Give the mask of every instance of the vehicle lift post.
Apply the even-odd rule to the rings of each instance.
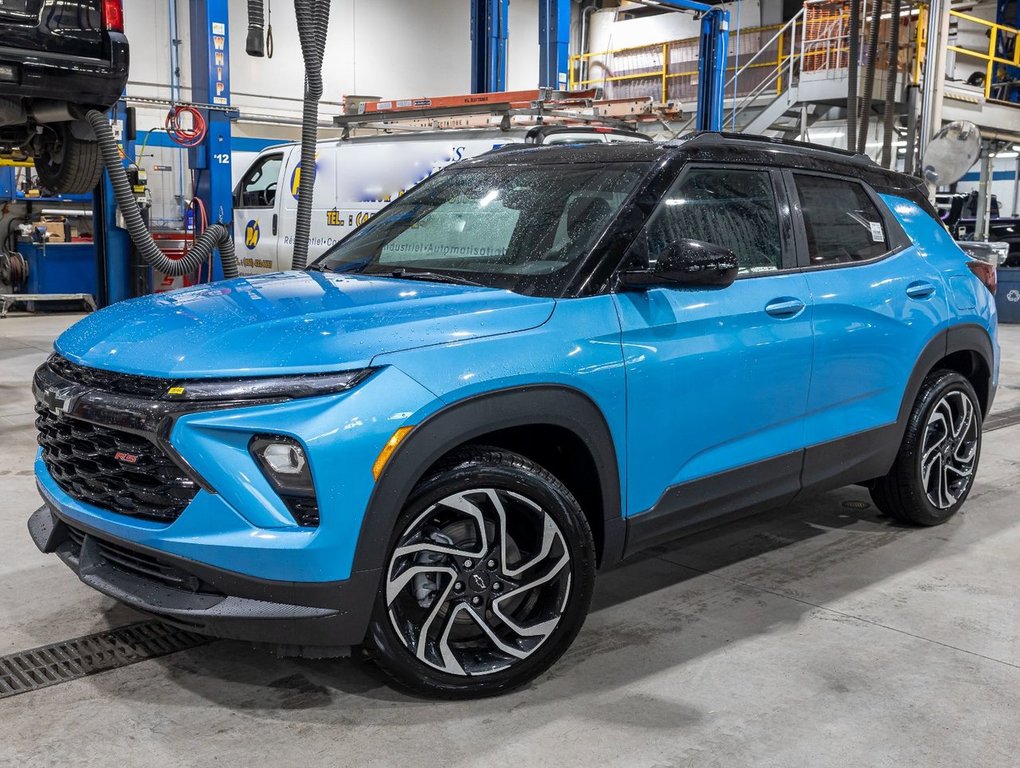
[[[693,11],[701,17],[698,70],[698,98],[695,131],[721,131],[723,127],[723,106],[726,75],[730,16],[727,10],[691,0],[658,0],[645,4],[670,7],[682,10]]]
[[[192,99],[195,103],[229,107],[229,17],[227,0],[193,0],[190,9],[191,38]],[[98,274],[98,306],[105,306],[132,297],[132,245],[128,232],[118,225],[117,207],[108,174],[104,171],[94,197],[94,229]],[[189,168],[200,172],[195,194],[205,203],[210,223],[221,222],[232,225],[232,197],[230,113],[224,109],[206,111],[207,135],[200,145],[188,151]],[[111,113],[112,120],[121,122],[125,157],[134,159],[136,143],[127,134],[126,107],[122,99]],[[222,269],[218,260],[213,259],[213,279],[222,279]],[[183,189],[180,194],[187,196],[191,190]]]
[[[569,49],[571,6],[570,0],[539,0],[539,48],[540,52],[539,79],[538,86],[566,90],[568,85]]]
[[[471,0],[471,89],[473,93],[484,93],[506,91],[507,44],[508,34],[508,0]]]
[[[229,54],[229,12],[227,0],[192,0],[189,12],[191,44],[192,98],[196,103],[209,104],[226,108],[230,105]],[[231,140],[230,114],[224,109],[211,109],[206,112],[207,134],[200,145],[188,151],[189,165],[197,174],[196,196],[204,202],[210,223],[222,223],[232,227],[233,213],[232,207]],[[222,268],[218,259],[213,259],[213,280],[223,279]]]
[[[132,297],[131,284],[132,244],[128,231],[118,224],[118,211],[109,175],[104,169],[93,196],[93,241],[96,253],[97,281],[97,305],[103,307]],[[121,99],[111,111],[110,115],[115,127],[120,124],[121,143],[126,157],[132,160],[135,156],[135,142],[133,136],[129,136],[126,104]]]

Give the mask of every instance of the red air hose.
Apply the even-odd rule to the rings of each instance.
[[[165,125],[166,132],[174,142],[182,147],[189,148],[197,146],[204,140],[207,130],[206,120],[200,111],[194,106],[172,106],[167,114]],[[190,115],[190,127],[186,127],[181,121],[182,115]]]

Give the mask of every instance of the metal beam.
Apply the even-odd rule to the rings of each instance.
[[[930,0],[928,12],[924,61],[924,74],[922,86],[918,138],[918,168],[923,162],[924,154],[928,144],[942,126],[942,119],[946,64],[946,44],[948,36],[950,0]]]
[[[563,90],[567,89],[571,6],[570,0],[539,0],[539,87],[549,87]]]
[[[190,22],[192,95],[193,101],[224,107],[230,106],[229,67],[228,0],[193,0],[190,4]],[[210,223],[223,223],[232,226],[231,134],[229,114],[220,110],[207,110],[205,114],[208,127],[206,138],[199,146],[189,150],[189,166],[198,173],[197,195],[205,203]],[[219,261],[214,259],[214,278],[222,278],[222,271]]]
[[[471,88],[473,93],[488,93],[506,90],[506,73],[508,26],[508,0],[471,0]]]
[[[974,238],[975,241],[988,241],[991,202],[992,161],[994,154],[993,145],[990,141],[983,146],[981,156]]]

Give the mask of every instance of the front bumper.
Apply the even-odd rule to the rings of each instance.
[[[274,645],[281,654],[320,657],[344,655],[349,648],[364,641],[380,576],[378,571],[354,572],[346,581],[309,583],[265,580],[219,569],[122,540],[80,522],[66,519],[46,503],[31,516],[27,526],[35,544],[43,553],[54,553],[77,574],[83,583],[129,606],[187,630],[218,637]]]

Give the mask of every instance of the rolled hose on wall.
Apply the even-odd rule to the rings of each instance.
[[[196,239],[193,248],[181,259],[172,259],[162,252],[155,243],[141,215],[121,160],[120,152],[107,116],[95,110],[91,110],[85,116],[95,133],[103,160],[110,177],[115,198],[125,221],[130,237],[147,264],[159,272],[174,277],[182,276],[193,272],[208,259],[214,249],[218,249],[224,277],[230,279],[238,276],[238,266],[229,228],[222,224],[212,224]]]
[[[301,171],[299,185],[292,269],[304,269],[307,262],[311,223],[312,199],[316,172],[315,164],[318,118],[318,104],[323,92],[323,84],[321,72],[329,20],[330,0],[294,0],[300,43],[306,72],[301,137]]]

